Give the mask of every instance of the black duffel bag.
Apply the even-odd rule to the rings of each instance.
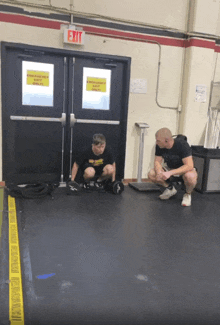
[[[16,185],[12,185],[8,187],[8,194],[13,197],[18,198],[24,198],[31,199],[42,198],[46,196],[51,194],[52,192],[58,185],[56,184],[38,183],[40,184],[30,184],[23,186]]]

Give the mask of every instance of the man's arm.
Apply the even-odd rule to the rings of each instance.
[[[112,178],[112,182],[114,182],[116,177],[116,164],[115,161],[112,165],[114,169],[113,171]]]
[[[163,170],[162,165],[163,161],[163,157],[161,156],[155,156],[154,164],[154,168],[156,175],[159,175]]]
[[[170,176],[175,175],[182,175],[187,172],[193,170],[194,166],[193,160],[192,156],[190,156],[182,159],[183,163],[183,166],[180,167],[176,169],[172,170],[172,175]]]
[[[78,165],[76,162],[74,162],[72,170],[71,181],[74,181],[77,173],[78,171],[79,166]]]
[[[194,166],[192,155],[188,157],[182,159],[183,163],[183,166],[179,167],[179,168],[168,171],[163,173],[163,179],[165,180],[171,177],[171,176],[178,175],[182,175],[189,171],[193,170]]]
[[[108,164],[112,165],[113,169],[112,176],[112,181],[113,183],[116,179],[116,167],[115,158],[112,151],[111,147],[107,147],[107,164]]]

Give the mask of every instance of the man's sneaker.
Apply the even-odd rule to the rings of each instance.
[[[181,205],[184,206],[191,206],[191,194],[185,193],[183,197],[183,199]]]
[[[103,188],[103,183],[98,181],[97,180],[94,184],[94,187],[97,189],[103,189],[104,187]]]
[[[103,182],[101,182],[97,181],[97,183],[96,181],[94,185],[95,187],[98,191],[100,193],[106,193],[105,187]]]
[[[84,182],[83,184],[83,188],[86,192],[90,192],[92,188],[91,187],[90,182]]]
[[[166,188],[165,191],[158,197],[162,200],[166,200],[173,196],[177,193],[177,191],[173,185],[172,189]]]

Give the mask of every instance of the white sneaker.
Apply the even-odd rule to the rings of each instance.
[[[158,197],[162,200],[166,200],[173,196],[177,193],[177,191],[174,186],[173,187],[172,189],[166,188],[165,191]]]
[[[191,194],[185,193],[183,197],[183,199],[181,205],[184,206],[191,206]]]

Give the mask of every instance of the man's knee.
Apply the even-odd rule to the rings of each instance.
[[[154,169],[151,169],[148,174],[148,177],[150,180],[155,179],[156,174]]]
[[[103,169],[103,176],[109,175],[109,176],[113,175],[114,171],[114,166],[110,164],[106,165]]]
[[[85,179],[93,178],[95,175],[95,169],[93,167],[89,167],[84,170],[84,175],[83,175]]]
[[[189,185],[193,185],[195,186],[197,182],[197,173],[194,169],[194,171],[191,171],[184,174],[183,177],[184,183],[188,184]]]

